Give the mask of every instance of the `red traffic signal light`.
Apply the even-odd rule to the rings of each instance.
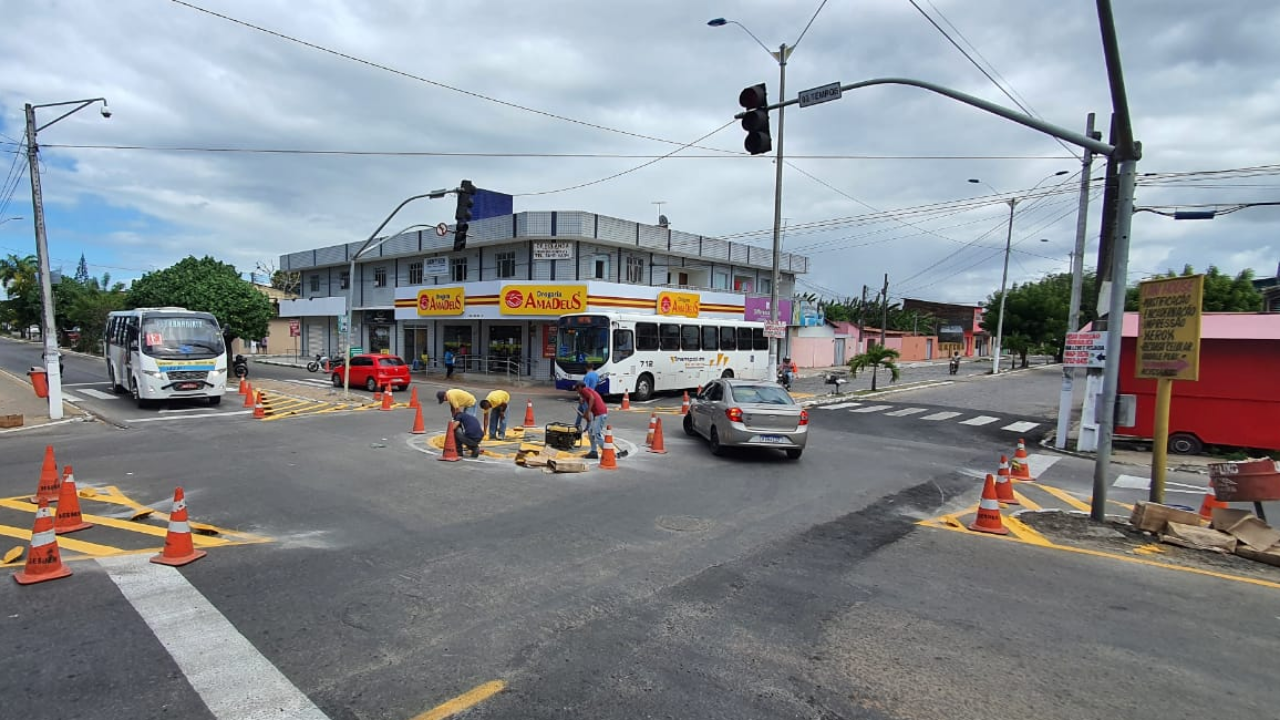
[[[741,122],[743,128],[748,132],[743,145],[749,154],[756,155],[772,151],[771,133],[767,108],[768,104],[766,84],[760,83],[743,89],[739,96],[739,104],[748,111],[743,114]]]

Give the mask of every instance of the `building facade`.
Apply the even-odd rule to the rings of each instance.
[[[282,255],[279,269],[301,273],[300,298],[280,301],[280,316],[299,320],[302,354],[341,356],[346,343],[345,317],[349,292],[353,297],[352,345],[366,352],[391,352],[409,361],[437,367],[445,350],[453,351],[461,367],[551,378],[555,322],[562,313],[601,310],[658,315],[675,306],[686,312],[695,300],[699,316],[754,320],[762,295],[767,308],[773,258],[769,249],[586,212],[574,211],[538,211],[496,216],[471,222],[465,251],[453,252],[453,235],[424,231],[392,236],[356,262],[354,283],[348,278],[350,257],[360,249],[360,241]],[[780,258],[780,297],[791,297],[795,276],[808,271],[808,258],[783,252]]]

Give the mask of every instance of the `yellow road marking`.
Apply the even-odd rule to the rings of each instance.
[[[1038,504],[1024,495],[1015,490],[1014,492],[1015,498],[1017,498],[1022,506],[1023,507],[1030,510],[1042,510],[1043,508]]]
[[[167,534],[167,528],[139,522],[127,521],[82,512],[82,518],[87,522],[100,526],[109,527],[164,538]],[[232,544],[232,541],[219,537],[212,537],[196,533],[192,533],[193,544],[198,546],[213,547]],[[0,506],[16,510],[33,513],[37,510],[37,506],[26,502],[0,499]],[[189,524],[194,528],[211,530],[223,535],[225,531],[215,527],[194,522]],[[60,536],[59,542],[63,541]]]
[[[1060,489],[1040,483],[1026,485],[1029,487],[1036,487],[1078,510],[1088,512],[1092,509],[1089,504]]]
[[[1009,516],[1003,518],[1003,522],[1013,535],[1025,542],[1041,546],[1048,546],[1053,544],[1049,540],[1016,517]]]
[[[103,556],[116,555],[122,552],[119,548],[77,540],[62,535],[57,540],[60,549],[71,551],[93,556]],[[31,538],[31,531],[4,525],[0,525],[0,535],[21,539],[29,542]]]
[[[505,681],[497,680],[481,685],[420,715],[416,716],[413,720],[442,720],[472,707],[503,690],[506,686]]]

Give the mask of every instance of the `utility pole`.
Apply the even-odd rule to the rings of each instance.
[[[1117,158],[1113,154],[1108,156],[1106,162],[1099,242],[1096,269],[1097,319],[1093,325],[1095,331],[1103,332],[1108,329],[1109,302],[1113,263],[1112,249],[1115,237],[1116,207],[1119,188]],[[1098,447],[1100,428],[1097,410],[1102,388],[1104,369],[1091,368],[1087,370],[1081,418],[1080,434],[1077,440],[1076,450],[1080,452],[1095,452]],[[1115,116],[1111,116],[1108,142],[1114,146],[1117,140]],[[1109,355],[1113,349],[1108,348]]]
[[[41,328],[44,360],[47,375],[49,416],[52,421],[63,418],[63,409],[60,364],[57,339],[51,277],[38,157],[37,130],[34,107],[29,102],[25,107],[27,151],[36,237],[37,258],[42,311]]]
[[[888,313],[888,303],[889,275],[886,273],[884,277],[884,282],[883,289],[881,293],[882,303],[882,319],[880,331],[880,344],[883,348],[886,344],[887,325]]]
[[[1067,331],[1071,334],[1080,330],[1079,317],[1083,286],[1083,257],[1086,241],[1089,196],[1093,155],[1092,150],[1086,147],[1083,152],[1077,219],[1075,244],[1071,259],[1072,281]],[[1075,374],[1075,367],[1064,367],[1054,447],[1065,449],[1070,426]],[[1089,112],[1086,123],[1086,136],[1094,137],[1095,114]]]
[[[860,346],[859,353],[860,354],[866,351],[866,344],[864,340],[865,330],[865,320],[867,300],[868,286],[864,284],[862,290],[861,303],[859,307],[858,325],[859,329],[858,342]]]

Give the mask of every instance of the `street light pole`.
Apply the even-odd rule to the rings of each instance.
[[[25,104],[26,139],[36,240],[38,271],[42,306],[41,329],[48,392],[49,418],[56,421],[63,417],[60,359],[58,349],[54,302],[39,167],[37,135],[39,131],[96,102],[102,102],[101,112],[104,118],[111,115],[104,97],[83,100],[37,105]],[[75,104],[74,108],[42,126],[36,126],[35,112],[36,108],[55,107]]]
[[[998,374],[1000,369],[1002,350],[1002,342],[1003,324],[1005,313],[1006,289],[1011,248],[1011,241],[1015,210],[1017,202],[1017,198],[1012,198],[1008,200],[1009,206],[1009,218],[1007,226],[1007,235],[1004,256],[1000,296],[999,311],[997,322],[997,332],[993,348],[993,357],[992,374]]]

